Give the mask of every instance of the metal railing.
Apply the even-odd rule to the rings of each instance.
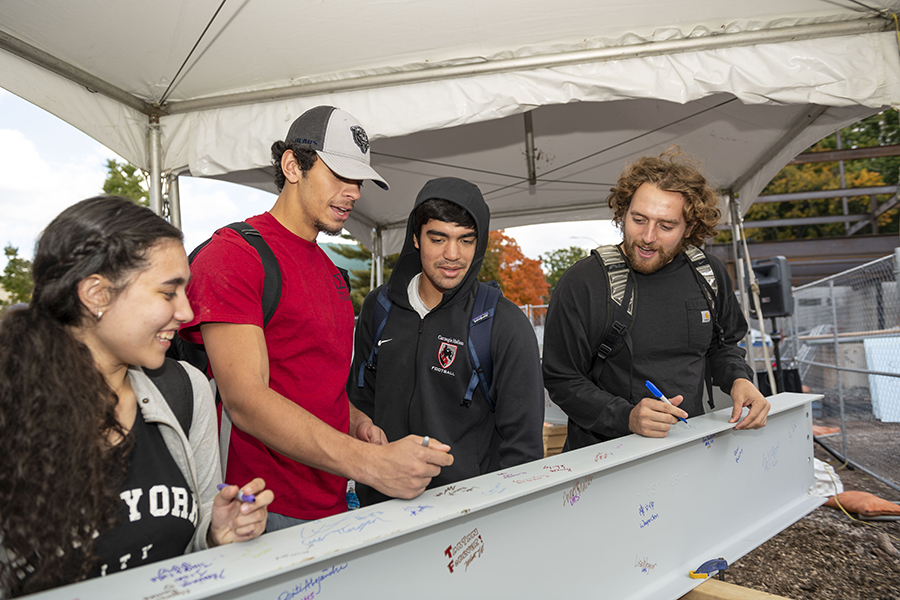
[[[825,427],[840,428],[838,432],[817,434],[816,440],[838,458],[868,473],[900,491],[900,292],[897,275],[900,268],[900,248],[894,254],[812,283],[794,289],[794,316],[777,320],[776,327],[787,336],[781,348],[783,367],[797,370],[804,388],[824,395],[821,405],[814,408],[815,424]]]

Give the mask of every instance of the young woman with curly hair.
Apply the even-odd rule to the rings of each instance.
[[[168,402],[141,368],[156,369],[163,365],[166,351],[180,324],[193,318],[184,290],[190,274],[180,231],[156,215],[125,198],[97,196],[65,209],[41,234],[33,263],[34,293],[29,307],[7,313],[0,324],[0,555],[0,596],[18,596],[164,559],[211,546],[250,539],[262,534],[272,493],[258,477],[240,489],[257,497],[251,504],[238,501],[236,484],[215,490],[221,480],[214,403],[204,374],[186,365],[194,395],[194,410],[189,431],[183,431]]]

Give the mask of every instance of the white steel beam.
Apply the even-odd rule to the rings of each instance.
[[[220,547],[51,591],[44,598],[266,598],[274,600],[372,598],[553,598],[573,593],[595,598],[676,599],[703,581],[687,575],[706,560],[721,557],[733,562],[824,502],[808,494],[814,479],[810,402],[820,396],[786,393],[774,396],[767,426],[758,431],[734,431],[726,409],[677,424],[664,440],[630,436],[431,490],[411,502],[396,500],[272,533],[248,543]]]

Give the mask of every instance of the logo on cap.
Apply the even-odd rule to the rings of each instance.
[[[367,135],[365,131],[361,126],[354,125],[350,128],[355,143],[361,150],[363,154],[367,153],[369,149],[369,143]]]

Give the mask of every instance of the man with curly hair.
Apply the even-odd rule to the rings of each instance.
[[[545,325],[543,364],[544,382],[552,398],[569,416],[566,451],[634,433],[649,437],[665,437],[677,420],[703,414],[703,388],[707,376],[734,400],[731,421],[737,429],[755,429],[765,426],[770,404],[752,383],[753,372],[744,359],[745,351],[737,346],[748,328],[733,291],[732,282],[723,264],[713,256],[705,255],[717,283],[707,296],[701,286],[708,286],[685,253],[712,236],[720,216],[715,192],[697,168],[676,150],[657,157],[642,157],[624,171],[606,199],[624,236],[622,243],[608,251],[620,252],[633,280],[631,323],[617,347],[603,359],[597,356],[609,323],[611,278],[596,254],[574,264],[560,279],[551,300]],[[671,405],[650,396],[644,381],[652,380],[671,401]],[[715,314],[711,311],[710,299],[714,299]],[[741,419],[745,406],[750,412]]]

